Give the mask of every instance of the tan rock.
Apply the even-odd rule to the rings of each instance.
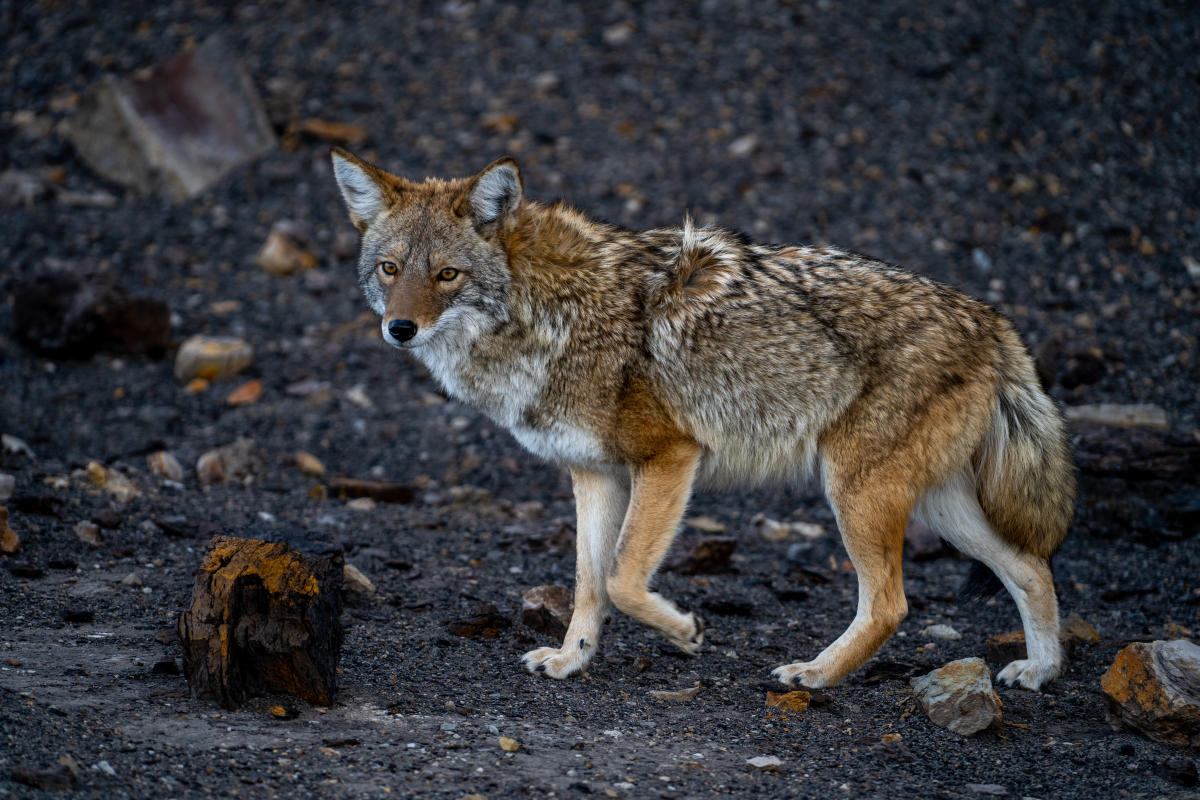
[[[811,701],[811,694],[805,690],[796,690],[784,693],[767,692],[766,701],[766,706],[786,712],[799,713],[807,710]]]
[[[965,737],[1002,723],[1002,705],[992,686],[990,674],[982,658],[968,658],[952,662],[923,676],[912,679],[911,685],[920,703],[932,722]]]
[[[1133,643],[1121,650],[1100,682],[1106,698],[1106,715],[1113,728],[1131,727],[1156,740],[1200,749],[1200,646],[1185,640],[1174,640],[1149,643]]]
[[[127,503],[141,496],[141,490],[128,478],[116,469],[107,468],[98,462],[92,461],[87,464],[86,473],[89,481],[112,495],[115,500],[120,503]]]
[[[284,229],[278,227],[271,231],[257,255],[257,260],[260,267],[272,275],[283,276],[314,268],[317,264],[317,258]]]
[[[155,475],[176,482],[182,482],[185,476],[184,469],[178,460],[169,451],[158,451],[147,456],[147,462],[150,472]]]
[[[520,749],[520,745],[516,740],[509,737],[500,736],[499,739],[499,744],[502,750],[506,752],[515,752]]]
[[[265,458],[262,452],[251,439],[242,437],[232,443],[204,453],[197,461],[196,470],[201,483],[206,484],[226,482],[232,480],[244,480],[252,477],[261,472],[265,465]]]
[[[1098,426],[1142,427],[1163,430],[1170,428],[1166,411],[1162,407],[1151,404],[1119,404],[1103,403],[1089,405],[1069,406],[1063,409],[1068,423],[1075,427]]]
[[[294,456],[297,468],[305,474],[314,477],[320,477],[324,476],[326,471],[323,462],[315,456],[303,450],[297,450]]]
[[[700,691],[700,686],[694,686],[689,688],[675,691],[667,690],[651,690],[650,694],[657,699],[669,702],[675,702],[679,703],[693,701]]]
[[[354,565],[348,563],[343,566],[343,581],[346,588],[359,594],[366,596],[372,596],[376,594],[376,588],[372,581]]]
[[[226,399],[226,403],[231,406],[241,406],[255,403],[263,394],[262,382],[258,379],[253,379],[242,384],[229,394]]]
[[[190,381],[195,378],[211,381],[235,375],[250,365],[253,360],[253,349],[246,341],[233,337],[214,337],[198,335],[189,338],[182,343],[176,356],[174,372],[176,379],[182,381]]]

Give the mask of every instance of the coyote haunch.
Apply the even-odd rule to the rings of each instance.
[[[383,339],[417,357],[451,395],[482,410],[535,454],[571,469],[578,516],[575,610],[563,646],[538,648],[523,656],[527,668],[560,679],[584,669],[595,654],[610,603],[694,654],[703,642],[702,621],[648,588],[671,543],[693,487],[799,480],[818,473],[858,577],[858,610],[848,629],[813,660],[779,666],[773,673],[780,681],[820,687],[836,683],[869,658],[891,636],[907,613],[900,557],[906,523],[913,513],[953,545],[990,568],[1014,597],[1024,625],[1029,657],[1005,666],[999,680],[1039,690],[1061,670],[1057,606],[1048,560],[1064,537],[1073,512],[1074,479],[1061,416],[1038,383],[1031,359],[1010,323],[994,310],[946,286],[864,257],[829,248],[754,245],[727,231],[692,226],[636,232],[593,221],[562,204],[547,206],[526,199],[516,162],[502,158],[471,178],[409,182],[335,148],[332,165],[351,218],[362,234],[359,283],[382,322]]]

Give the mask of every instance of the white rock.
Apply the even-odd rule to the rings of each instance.
[[[1169,423],[1166,411],[1159,406],[1151,404],[1120,404],[1102,403],[1088,405],[1068,406],[1063,409],[1068,422],[1076,426],[1098,426],[1143,427],[1167,431]]]
[[[758,769],[767,769],[781,766],[783,762],[778,757],[772,756],[758,756],[747,759],[747,763]]]
[[[992,687],[990,673],[982,658],[968,658],[954,661],[921,677],[912,679],[911,686],[931,721],[963,736],[970,736],[1002,722],[1001,702]]]
[[[930,638],[944,640],[958,640],[962,638],[961,633],[951,626],[943,624],[937,624],[928,626],[921,631],[922,635]]]

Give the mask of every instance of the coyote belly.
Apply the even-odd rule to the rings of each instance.
[[[864,257],[830,248],[757,246],[730,232],[692,226],[635,232],[596,222],[562,205],[545,206],[526,198],[516,162],[503,158],[471,178],[414,182],[391,175],[341,150],[333,151],[335,176],[362,241],[358,279],[368,301],[381,315],[382,338],[420,359],[450,394],[481,409],[532,452],[571,469],[578,519],[575,612],[562,647],[543,647],[524,655],[526,668],[560,679],[585,669],[598,647],[601,625],[611,605],[658,630],[688,653],[703,643],[702,621],[649,589],[651,579],[670,545],[694,486],[796,481],[818,472],[858,578],[858,610],[846,631],[812,660],[777,667],[778,679],[817,688],[838,682],[868,659],[894,633],[907,611],[900,571],[905,522],[914,514],[995,573],[1016,601],[1025,629],[1030,657],[1005,666],[999,680],[1038,690],[1060,671],[1057,608],[1048,560],[1067,532],[1073,509],[1074,480],[1061,416],[1038,384],[1030,357],[1010,323],[992,309],[946,286]]]

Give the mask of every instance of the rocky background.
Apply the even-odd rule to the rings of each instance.
[[[1189,3],[537,3],[168,3],[0,3],[0,642],[0,797],[63,790],[94,797],[484,795],[692,796],[757,792],[799,797],[1187,797],[1197,792],[1196,631],[1200,631],[1197,338],[1200,333],[1200,12]],[[659,587],[708,621],[705,651],[689,660],[626,618],[614,618],[590,674],[559,684],[523,672],[519,655],[555,638],[563,591],[536,587],[572,584],[573,512],[566,473],[539,463],[473,411],[447,400],[423,370],[383,344],[354,284],[355,236],[340,205],[326,155],[338,143],[409,177],[470,174],[505,152],[521,161],[528,192],[633,228],[679,223],[684,213],[770,241],[838,243],[951,283],[1002,308],[1028,340],[1047,389],[1069,409],[1081,482],[1076,526],[1054,564],[1072,658],[1067,673],[1044,695],[990,686],[990,676],[1019,650],[1017,612],[1008,596],[967,607],[953,597],[969,564],[914,527],[905,563],[911,615],[874,661],[839,687],[801,697],[768,682],[772,666],[815,655],[853,616],[856,581],[815,486],[700,496]],[[345,558],[345,637],[333,706],[268,695],[230,711],[188,692],[175,625],[190,600],[194,574],[214,533],[341,547]],[[952,700],[960,692],[977,692],[970,715]]]

